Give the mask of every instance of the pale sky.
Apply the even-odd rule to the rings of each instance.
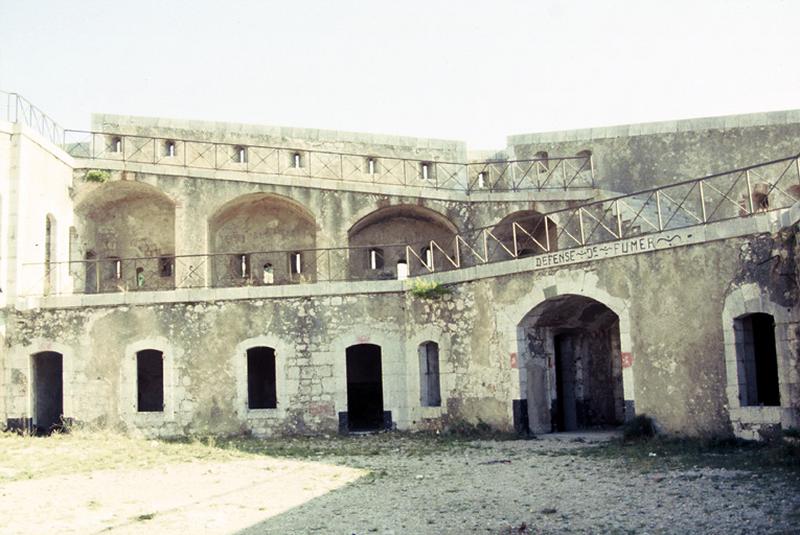
[[[0,0],[0,90],[22,93],[67,128],[88,128],[90,112],[202,119],[458,139],[475,148],[504,148],[506,135],[629,123],[800,108],[800,0],[743,0],[449,1],[285,1],[201,0],[70,1]]]

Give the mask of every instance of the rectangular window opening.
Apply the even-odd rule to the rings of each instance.
[[[162,277],[171,277],[173,274],[173,258],[169,256],[163,256],[159,258],[159,275]]]
[[[255,347],[247,350],[248,409],[266,409],[277,408],[276,370],[275,355],[274,349],[267,347]]]
[[[437,343],[433,342],[427,342],[419,345],[420,381],[420,402],[422,406],[433,407],[441,406],[440,376],[439,367],[439,348]]]

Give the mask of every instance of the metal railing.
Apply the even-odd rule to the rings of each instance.
[[[11,93],[0,91],[0,120],[15,123],[21,123],[34,130],[54,144],[61,146],[64,142],[65,136],[65,130],[54,120],[24,97],[16,93]]]
[[[533,215],[463,232],[446,241],[429,240],[412,243],[377,244],[369,246],[203,254],[119,259],[111,258],[46,264],[27,264],[27,280],[35,281],[29,294],[60,293],[92,293],[190,288],[257,286],[322,282],[393,279],[457,269],[495,262],[570,250],[593,245],[638,238],[667,231],[732,220],[789,207],[800,199],[800,159],[799,155],[739,169],[546,213]]]
[[[593,188],[595,184],[591,156],[557,157],[535,159],[491,161],[469,163],[399,157],[375,154],[361,154],[297,148],[120,134],[109,132],[65,130],[63,148],[75,158],[173,166],[187,168],[236,171],[328,180],[464,191],[483,191],[566,190],[572,188]]]

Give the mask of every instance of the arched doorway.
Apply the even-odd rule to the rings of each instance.
[[[591,298],[578,295],[562,295],[547,299],[528,312],[518,326],[520,332],[521,380],[527,399],[528,425],[533,432],[569,431],[605,428],[621,424],[625,420],[620,343],[619,318],[609,307]]]
[[[47,434],[61,427],[63,423],[63,357],[59,352],[45,351],[31,355],[33,422],[34,428],[38,434]]]
[[[377,430],[384,428],[381,350],[380,346],[372,344],[358,344],[346,348],[347,404],[348,408],[347,419],[348,423],[347,428],[349,432]]]

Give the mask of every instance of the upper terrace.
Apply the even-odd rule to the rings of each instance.
[[[464,143],[453,141],[319,130],[108,115],[93,115],[93,129],[89,131],[64,129],[25,98],[13,93],[0,93],[6,102],[0,110],[0,118],[23,123],[39,132],[74,158],[78,168],[133,166],[143,170],[153,170],[157,167],[168,171],[199,170],[242,173],[287,178],[293,181],[312,180],[333,183],[384,186],[465,193],[478,192],[550,192],[593,189],[596,185],[591,153],[560,157],[543,154],[523,159],[509,159],[501,153],[490,159],[474,161],[469,158]]]

